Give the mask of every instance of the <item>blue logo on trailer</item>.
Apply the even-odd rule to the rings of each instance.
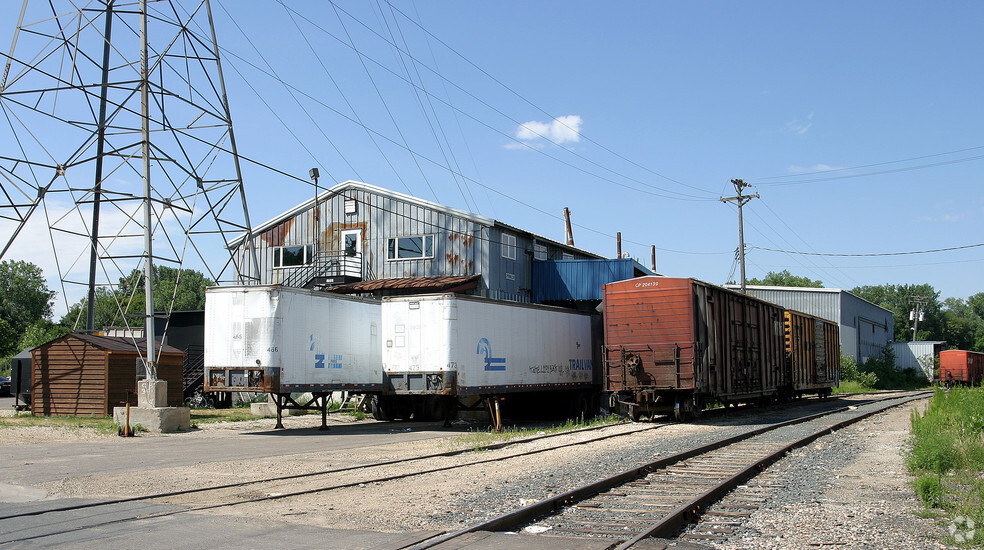
[[[498,358],[492,357],[492,349],[490,343],[485,337],[479,340],[476,354],[484,355],[484,369],[487,371],[506,371],[505,358]]]
[[[325,355],[320,353],[316,353],[314,357],[315,359],[314,368],[318,369],[321,368],[325,368]],[[313,334],[309,336],[310,346],[308,351],[314,351],[316,343],[313,338]]]

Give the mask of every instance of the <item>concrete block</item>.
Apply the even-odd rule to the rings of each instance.
[[[167,383],[165,380],[153,379],[155,380],[146,379],[138,381],[138,401],[137,406],[140,408],[146,408],[167,407]]]
[[[185,407],[130,407],[130,423],[131,429],[138,424],[150,432],[157,433],[170,433],[191,430],[190,409]],[[126,421],[126,407],[115,407],[113,415],[114,422],[122,427]]]

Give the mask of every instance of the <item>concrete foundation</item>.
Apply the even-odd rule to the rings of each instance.
[[[185,407],[165,407],[145,408],[139,407],[130,407],[130,425],[132,429],[139,424],[149,432],[160,433],[170,433],[182,431],[187,431],[191,430],[190,409]],[[126,407],[115,407],[113,415],[114,422],[122,427],[126,421]]]
[[[163,380],[140,380],[137,385],[138,403],[136,407],[129,407],[129,424],[132,429],[138,425],[150,432],[159,433],[167,433],[191,430],[190,409],[185,407],[167,407],[167,382]],[[127,412],[126,407],[115,407],[113,414],[114,422],[121,426],[125,425]]]

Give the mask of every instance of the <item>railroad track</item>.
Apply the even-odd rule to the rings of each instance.
[[[903,396],[886,396],[856,405],[767,426],[667,457],[556,496],[476,525],[412,546],[413,550],[460,547],[472,534],[485,531],[503,531],[573,537],[607,538],[613,542],[610,548],[627,549],[650,537],[671,537],[708,507],[791,450],[807,444],[821,436],[893,407],[931,395],[931,391]],[[760,496],[749,495],[743,503],[741,495],[731,505],[736,524],[761,502]]]
[[[614,438],[628,436],[677,424],[673,421],[659,424],[646,424],[636,429],[612,433],[602,433],[573,442],[544,446],[536,449],[442,466],[430,466],[441,459],[478,451],[501,449],[564,436],[589,434],[605,431],[606,425],[553,434],[547,434],[477,447],[326,470],[283,476],[279,476],[228,484],[47,508],[40,508],[0,515],[0,544],[11,542],[23,542],[113,524],[192,512],[198,512],[268,501],[302,497],[346,488],[397,481],[412,477],[516,459],[578,445],[583,445]],[[386,473],[386,467],[408,464],[413,461],[429,465],[410,472]],[[86,519],[76,520],[71,529],[59,527],[66,523],[62,518],[73,512],[84,514]],[[166,509],[150,511],[145,503],[164,503],[171,506]],[[304,481],[303,489],[282,489],[282,485],[298,481]],[[32,517],[30,529],[25,530],[19,521]],[[196,498],[209,503],[188,506],[187,502]],[[100,510],[113,510],[111,520],[105,520],[106,515]],[[37,530],[38,523],[50,525],[50,529]],[[127,505],[132,513],[120,512]],[[378,470],[378,475],[362,475]]]
[[[339,468],[204,487],[51,507],[42,507],[0,515],[0,544],[27,541],[110,524],[210,510],[260,502],[285,499],[376,483],[384,483],[416,476],[492,463],[503,458],[490,458],[443,466],[419,469],[409,473],[355,477],[348,481],[325,484],[323,478],[333,476],[348,475],[417,462],[425,463],[475,452],[496,450],[566,436],[601,432],[614,425],[608,424],[555,433],[544,434],[461,449]],[[58,520],[51,520],[52,530],[41,534],[19,535],[22,526],[16,522],[29,518],[56,518],[72,512],[92,512],[92,518],[101,518],[100,509],[118,509],[122,505],[134,505],[133,515],[124,514],[109,521],[96,520],[68,529],[53,527],[61,524]],[[505,458],[517,458],[577,445],[581,445],[658,429],[676,423],[675,422],[642,425],[638,428],[614,433],[604,433],[569,443],[565,443],[513,454]],[[219,503],[194,506],[186,506],[179,509],[148,513],[139,503],[166,502],[179,505],[179,498],[211,495]],[[306,479],[311,481],[311,487],[301,490],[276,492],[277,485]],[[250,489],[249,496],[242,497],[241,489]]]

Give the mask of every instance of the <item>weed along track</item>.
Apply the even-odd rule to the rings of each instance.
[[[793,449],[807,444],[821,436],[886,410],[926,396],[924,392],[906,396],[886,397],[865,403],[768,425],[663,458],[497,517],[489,521],[438,537],[414,548],[418,550],[437,547],[456,539],[463,541],[481,531],[520,531],[524,534],[612,539],[612,548],[628,548],[649,537],[671,538],[702,512]],[[739,494],[718,513],[731,518],[724,523],[736,524],[763,500],[756,494]],[[720,529],[719,522],[712,529]]]

